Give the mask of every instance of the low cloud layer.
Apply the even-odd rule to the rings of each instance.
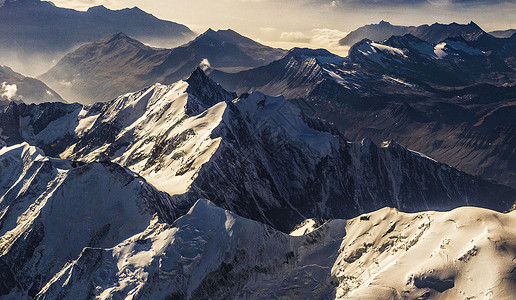
[[[347,55],[348,47],[338,45],[338,41],[348,33],[335,29],[321,28],[317,28],[306,32],[302,32],[298,31],[294,32],[282,32],[280,35],[280,42],[269,42],[276,46],[286,48],[290,48],[295,46],[313,48],[324,48],[330,51],[343,56]]]
[[[7,82],[3,82],[0,87],[0,95],[4,98],[11,100],[16,96],[18,90],[16,84],[8,84]]]

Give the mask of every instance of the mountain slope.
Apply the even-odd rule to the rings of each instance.
[[[423,212],[415,214],[405,214],[388,208],[347,221],[333,220],[316,226],[304,235],[286,235],[262,224],[245,219],[215,206],[207,200],[199,200],[186,215],[177,220],[173,225],[153,223],[144,232],[130,238],[111,248],[85,248],[80,255],[61,270],[38,294],[38,298],[86,297],[91,296],[101,297],[170,298],[301,298],[305,297],[345,299],[388,299],[415,298],[436,299],[493,296],[500,299],[510,299],[515,289],[514,267],[515,226],[515,213],[503,214],[476,208],[462,208],[449,212]]]
[[[323,49],[316,50],[299,48],[293,48],[288,52],[286,56],[267,65],[253,69],[234,73],[229,73],[218,70],[209,70],[209,76],[229,90],[233,90],[239,93],[245,93],[257,90],[270,95],[282,95],[291,99],[302,98],[306,98],[310,96],[312,92],[321,89],[336,93],[349,93],[349,89],[345,87],[333,84],[332,73],[324,69],[323,64],[340,65],[346,60]]]
[[[141,175],[158,188],[173,195],[176,206],[185,211],[199,198],[206,198],[245,217],[263,222],[283,231],[288,231],[296,224],[309,217],[349,217],[386,206],[392,206],[409,211],[425,209],[448,209],[462,205],[475,205],[500,210],[508,209],[516,200],[512,189],[484,181],[441,164],[393,143],[379,147],[367,141],[360,143],[350,143],[330,124],[307,116],[284,98],[255,93],[237,98],[209,79],[199,68],[186,81],[180,81],[170,86],[156,85],[136,93],[124,95],[109,103],[98,103],[91,106],[71,105],[58,107],[46,106],[34,106],[20,110],[18,118],[26,119],[18,135],[54,155],[86,161],[110,160],[128,167]],[[43,110],[52,111],[51,120],[37,119]],[[16,119],[14,107],[13,114],[4,116],[6,120]],[[494,202],[487,199],[500,199]]]
[[[7,100],[21,100],[27,103],[58,102],[63,102],[61,96],[47,86],[42,82],[36,79],[24,76],[15,72],[10,68],[6,66],[0,66],[0,99]]]
[[[93,163],[87,164],[45,157],[41,150],[25,143],[0,149],[1,176],[0,201],[1,212],[0,217],[0,267],[2,271],[0,295],[10,297],[30,296],[34,297],[48,280],[66,264],[68,260],[78,256],[84,247],[112,247],[146,228],[154,217],[170,222],[175,219],[174,207],[169,196],[156,190],[137,175],[113,163]]]
[[[447,24],[443,24],[435,23],[431,25],[411,26],[402,26],[392,25],[388,22],[382,21],[378,24],[372,24],[361,27],[356,30],[351,32],[345,37],[339,41],[339,45],[348,45],[350,46],[364,39],[368,39],[377,42],[381,42],[393,36],[402,36],[406,34],[411,34],[429,43],[434,44],[451,37],[462,37],[468,41],[477,39],[477,38],[485,33],[478,25],[473,22],[466,24],[459,24],[455,23]]]
[[[54,67],[39,77],[57,90],[68,99],[85,103],[111,100],[121,94],[138,90],[158,82],[169,84],[187,77],[199,64],[207,64],[214,68],[219,68],[226,70],[255,67],[268,63],[284,55],[284,50],[271,48],[257,43],[230,30],[224,30],[214,31],[210,29],[189,43],[180,47],[172,49],[157,49],[151,48],[121,33],[108,37],[102,40],[85,45],[61,59]]]

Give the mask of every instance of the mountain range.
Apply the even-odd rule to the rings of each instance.
[[[431,25],[411,26],[405,26],[393,25],[385,21],[381,21],[380,23],[363,26],[351,32],[338,42],[341,45],[348,45],[350,46],[364,39],[369,39],[376,42],[381,42],[393,36],[402,36],[406,34],[411,34],[422,40],[432,44],[440,42],[451,37],[461,37],[468,41],[476,40],[480,36],[481,36],[487,33],[473,22],[466,24],[460,24],[456,23],[446,24],[435,23]]]
[[[466,204],[507,210],[514,206],[516,191],[461,172],[394,143],[378,147],[368,141],[353,143],[346,141],[330,123],[309,117],[282,97],[271,97],[257,92],[236,98],[197,69],[188,79],[166,86],[157,84],[140,92],[123,95],[110,102],[90,105],[51,103],[26,105],[11,102],[0,116],[1,129],[21,125],[12,135],[20,138],[0,149],[0,195],[2,211],[0,226],[0,295],[9,298],[127,297],[146,298],[254,298],[318,296],[323,298],[382,299],[402,295],[433,297],[480,296],[492,293],[503,298],[512,293],[513,241],[514,212],[505,214],[479,208],[462,208],[449,212],[423,212],[408,214],[387,208],[359,216],[360,212],[371,211],[387,205],[411,211],[426,209],[446,210]],[[63,158],[52,158],[30,143],[59,154]],[[486,262],[490,265],[489,275],[477,276]],[[358,216],[349,220],[327,219],[346,215]],[[202,195],[214,200],[199,199]]]
[[[415,299],[512,299],[516,286],[516,35],[500,38],[484,32],[475,23],[405,27],[381,23],[356,30],[352,35],[396,33],[383,39],[363,38],[351,45],[348,57],[341,57],[323,49],[294,48],[288,51],[267,47],[231,30],[210,30],[178,48],[153,48],[119,31],[108,32],[70,52],[37,81],[0,66],[0,299],[15,299]],[[95,14],[92,30],[102,31],[104,17],[134,23],[134,27],[147,32],[179,24],[165,23],[135,8],[118,11],[97,7],[84,12],[56,8],[52,3],[33,0],[0,0],[0,12],[29,12],[25,25],[43,16],[65,20],[84,20]],[[65,97],[66,103],[50,86]]]
[[[332,124],[310,117],[283,97],[271,97],[258,92],[237,97],[209,79],[199,67],[186,81],[180,81],[168,86],[157,84],[135,93],[124,94],[113,101],[86,106],[78,104],[57,104],[27,105],[11,103],[0,117],[2,128],[11,129],[10,135],[5,134],[4,144],[27,142],[40,148],[51,156],[88,162],[111,161],[122,165],[141,175],[158,189],[173,195],[176,208],[186,212],[197,199],[205,198],[244,217],[253,219],[287,232],[296,224],[309,217],[346,218],[388,206],[410,211],[426,209],[449,209],[462,205],[475,205],[502,211],[510,208],[516,200],[516,194],[512,189],[485,181],[439,163],[421,154],[406,149],[394,142],[378,146],[367,140],[357,143],[349,143]]]
[[[436,44],[431,44],[409,34],[402,36],[394,36],[381,43],[364,40],[351,47],[348,58],[342,58],[323,50],[293,49],[283,58],[268,65],[236,73],[228,73],[217,70],[210,71],[209,76],[226,88],[241,93],[257,91],[273,95],[284,95],[287,99],[294,100],[307,113],[333,122],[344,135],[355,141],[367,137],[378,143],[387,140],[395,140],[404,145],[468,172],[511,185],[516,187],[516,159],[513,152],[515,123],[512,114],[514,98],[516,38],[500,39],[486,35],[474,41],[468,41],[462,38],[449,38]]]
[[[119,32],[124,32],[147,43],[151,43],[157,46],[174,46],[179,45],[195,37],[194,33],[186,26],[169,21],[161,20],[141,10],[137,7],[119,10],[110,10],[103,6],[92,7],[86,11],[78,11],[55,6],[52,2],[37,0],[5,0],[0,7],[0,59],[1,64],[7,64],[25,74],[36,75],[44,72],[66,53],[83,44],[94,41]]]
[[[90,103],[98,101],[108,101],[123,93],[138,90],[158,82],[169,84],[181,79],[185,79],[200,64],[227,71],[231,71],[257,67],[268,63],[283,56],[286,51],[262,45],[231,30],[222,30],[214,31],[210,29],[189,43],[173,49],[158,49],[152,48],[121,33],[111,36],[99,41],[87,44],[68,54],[51,69],[39,78],[54,88],[67,99],[84,103]]]
[[[501,39],[485,34],[471,42],[461,37],[448,38],[435,44],[428,43],[410,34],[392,37],[381,43],[364,40],[351,47],[348,57],[343,58],[324,50],[292,49],[282,57],[284,51],[258,45],[232,31],[208,31],[190,43],[172,50],[152,49],[123,34],[118,34],[104,40],[87,45],[68,55],[51,70],[40,78],[66,97],[82,93],[89,101],[111,99],[120,94],[146,87],[156,82],[169,83],[187,76],[187,71],[202,63],[210,77],[227,89],[240,94],[255,91],[270,95],[282,95],[295,102],[307,113],[333,122],[343,134],[356,142],[367,136],[379,145],[385,140],[393,140],[467,172],[516,187],[513,145],[514,120],[510,117],[514,98],[516,38]],[[219,52],[212,50],[213,40],[217,40],[219,44],[229,45],[236,50]],[[268,55],[240,55],[250,48]],[[253,56],[254,60],[235,58]],[[267,59],[271,60],[281,57],[267,64]],[[240,68],[247,69],[235,73]]]
[[[406,214],[387,208],[349,220],[331,220],[309,219],[303,222],[289,235],[261,223],[244,218],[216,206],[208,200],[200,199],[183,215],[176,219],[173,201],[167,194],[157,191],[141,177],[114,163],[87,163],[46,157],[41,150],[24,143],[0,149],[2,210],[0,257],[0,296],[8,298],[25,298],[48,299],[76,297],[190,298],[195,299],[208,297],[219,298],[248,297],[255,298],[317,296],[324,298],[383,299],[403,295],[432,297],[483,296],[491,293],[501,298],[511,297],[513,257],[506,249],[513,249],[514,213],[504,214],[477,208],[461,208],[450,212]],[[488,275],[482,269],[487,262],[490,266]]]
[[[516,33],[516,29],[510,29],[506,30],[502,30],[489,32],[489,34],[490,34],[498,38],[508,38],[515,34]]]

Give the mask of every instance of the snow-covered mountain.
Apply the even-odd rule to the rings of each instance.
[[[515,97],[516,74],[514,70],[516,38],[506,39],[484,37],[472,42],[459,38],[451,38],[434,45],[421,40],[411,35],[393,37],[381,43],[364,40],[352,47],[349,58],[339,58],[327,52],[326,57],[334,57],[333,62],[321,58],[321,54],[307,49],[293,49],[282,59],[265,66],[232,74],[214,70],[208,75],[228,89],[241,93],[257,91],[272,95],[282,95],[291,100],[295,100],[305,112],[333,122],[344,135],[355,142],[367,137],[379,144],[385,140],[396,140],[403,145],[424,153],[467,172],[504,183],[516,186],[515,167],[512,163],[515,159],[514,118],[510,117]],[[494,123],[494,115],[500,116]],[[489,118],[492,122],[483,122]]]
[[[503,58],[473,46],[461,37],[457,38],[449,38],[436,44],[430,44],[412,35],[407,35],[400,37],[396,35],[381,43],[364,40],[352,46],[349,52],[349,59],[372,72],[389,73],[411,79],[444,86],[463,86],[483,81],[493,83],[499,83],[501,77],[505,75],[511,79],[505,81],[513,82],[515,70],[506,64]]]
[[[364,39],[368,39],[377,42],[381,42],[388,39],[393,36],[402,36],[406,34],[411,34],[429,43],[434,44],[442,41],[448,38],[455,37],[461,37],[467,40],[474,40],[481,36],[487,34],[478,25],[473,22],[466,24],[450,23],[452,24],[443,24],[435,23],[431,25],[411,26],[405,26],[393,25],[385,21],[381,21],[380,23],[368,25],[361,27],[356,30],[351,32],[345,37],[339,41],[339,45],[348,45],[350,46]]]
[[[113,247],[145,229],[153,221],[172,222],[176,216],[170,196],[155,189],[142,178],[125,168],[109,162],[84,163],[46,157],[41,150],[24,143],[0,149],[0,262],[0,296],[19,299],[24,296],[34,297],[47,282],[70,260],[75,258],[87,247]]]
[[[288,235],[260,223],[246,219],[217,207],[207,200],[198,200],[189,212],[171,225],[154,221],[142,232],[126,239],[113,247],[87,247],[75,258],[69,261],[44,287],[37,295],[38,300],[73,297],[84,298],[183,299],[213,299],[242,298],[263,299],[278,298],[359,299],[447,299],[464,297],[510,299],[514,293],[515,213],[503,214],[477,208],[462,208],[449,212],[426,212],[407,214],[388,208],[347,221],[333,220],[317,225],[312,219],[306,222],[304,234],[298,232]]]
[[[474,205],[500,210],[508,209],[516,200],[514,190],[465,174],[394,143],[389,143],[379,147],[368,141],[349,143],[332,124],[309,117],[283,97],[270,97],[258,92],[237,97],[209,79],[201,70],[197,69],[188,79],[168,86],[157,84],[136,93],[126,94],[110,102],[84,106],[77,104],[56,106],[51,104],[18,108],[14,103],[2,119],[20,123],[19,131],[10,134],[19,138],[41,148],[51,155],[90,162],[109,160],[127,167],[139,174],[159,189],[174,195],[175,206],[186,212],[198,198],[205,198],[242,216],[263,222],[286,232],[304,219],[319,216],[327,218],[345,218],[386,206],[396,207],[408,211],[417,211],[425,209],[449,209],[463,205]]]
[[[222,30],[214,31],[210,29],[187,44],[173,49],[153,49],[122,33],[115,34],[104,39],[87,44],[68,54],[40,78],[58,91],[67,99],[84,103],[89,103],[111,100],[121,94],[140,89],[158,82],[165,84],[169,84],[188,77],[191,72],[199,65],[226,70],[238,70],[255,67],[267,64],[281,57],[285,54],[284,50],[262,45],[231,30]]]
[[[36,79],[24,76],[14,71],[9,67],[0,65],[0,100],[4,100],[22,101],[26,103],[58,102],[64,102],[60,95],[55,92],[42,82]]]

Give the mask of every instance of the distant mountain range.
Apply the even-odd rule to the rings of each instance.
[[[512,36],[516,33],[516,29],[509,29],[507,30],[503,30],[488,32],[492,35],[499,38],[508,38]]]
[[[140,42],[122,33],[115,34],[102,40],[87,44],[67,55],[62,59],[51,69],[39,78],[54,88],[67,99],[84,103],[89,103],[97,101],[108,101],[123,93],[135,91],[158,82],[168,84],[187,77],[199,64],[204,64],[208,67],[229,71],[246,69],[260,66],[282,57],[287,51],[262,45],[231,30],[222,30],[214,31],[210,29],[187,44],[173,49],[156,49],[146,46]]]
[[[157,46],[164,46],[173,47],[189,41],[195,37],[194,33],[186,26],[172,22],[161,20],[135,7],[130,9],[110,10],[103,6],[92,7],[86,11],[79,11],[57,7],[52,2],[37,0],[6,0],[0,8],[0,63],[7,64],[23,73],[33,76],[42,73],[66,53],[83,44],[94,41],[119,32],[124,32],[146,43],[151,43]]]
[[[381,21],[380,23],[363,26],[351,32],[345,37],[339,41],[339,45],[348,45],[350,46],[364,39],[369,39],[376,42],[381,42],[393,36],[402,36],[406,34],[410,34],[426,42],[434,44],[442,41],[450,37],[461,37],[469,41],[474,40],[486,33],[478,25],[473,22],[466,24],[450,23],[452,24],[442,24],[436,23],[431,25],[411,26],[405,26],[393,25],[385,21]]]
[[[10,68],[6,66],[0,66],[0,100],[22,101],[26,103],[58,102],[63,102],[61,96],[47,86],[42,82],[36,79],[24,76],[15,72]]]
[[[261,45],[232,31],[208,31],[191,42],[175,49],[153,49],[123,34],[118,34],[97,42],[88,44],[68,55],[40,78],[67,98],[88,102],[111,99],[121,94],[140,89],[158,82],[167,84],[186,77],[197,66],[202,64],[209,76],[228,90],[241,94],[256,91],[271,95],[282,95],[294,101],[308,113],[331,121],[348,137],[356,141],[368,136],[376,143],[394,139],[403,144],[468,172],[516,187],[516,168],[512,163],[515,158],[511,151],[515,141],[513,137],[514,123],[511,114],[514,98],[514,83],[516,79],[516,38],[496,38],[486,33],[469,35],[475,39],[468,40],[463,37],[446,38],[436,43],[429,43],[411,34],[392,37],[380,43],[365,39],[351,47],[348,58],[342,58],[327,51],[295,48],[287,52]]]

